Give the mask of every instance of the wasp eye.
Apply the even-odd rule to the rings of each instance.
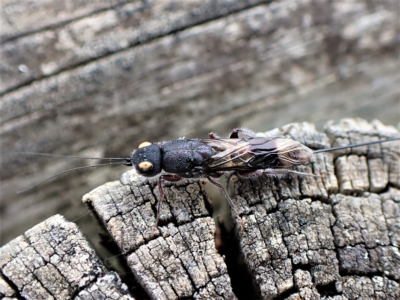
[[[143,172],[147,172],[153,169],[153,164],[151,162],[145,161],[143,162],[142,162],[138,164],[138,168]]]
[[[138,149],[141,148],[146,147],[152,144],[149,142],[145,142],[141,143],[138,147]]]

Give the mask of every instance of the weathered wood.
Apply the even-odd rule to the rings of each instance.
[[[311,293],[317,298],[324,295],[324,287],[331,286],[328,291],[334,295],[341,295],[352,298],[360,292],[361,298],[379,298],[380,288],[371,283],[371,279],[379,282],[389,280],[389,289],[386,296],[394,299],[400,296],[399,280],[400,276],[399,243],[398,238],[400,231],[394,224],[400,221],[400,182],[398,181],[400,156],[399,142],[383,144],[335,152],[335,164],[332,153],[319,154],[314,157],[311,166],[299,168],[303,172],[312,172],[320,177],[289,177],[278,180],[263,177],[249,181],[239,180],[234,174],[230,179],[235,201],[239,204],[239,210],[243,215],[244,231],[239,230],[239,237],[243,254],[263,298],[270,299],[278,296],[287,291],[291,291],[299,297],[303,293]],[[386,127],[377,121],[369,124],[363,120],[346,119],[336,124],[328,123],[326,129],[332,146],[343,145],[400,135],[394,127]],[[311,146],[323,145],[329,138],[315,131],[309,124],[299,124],[290,128],[289,135]],[[312,280],[312,284],[317,290],[304,290],[296,286],[296,271],[300,267]],[[351,283],[366,280],[371,289],[366,292],[361,287]],[[375,160],[379,157],[383,167],[379,167],[377,171],[373,168],[376,164],[368,164],[370,159]],[[378,179],[382,169],[388,170],[387,174]],[[381,187],[377,192],[376,181],[382,182]],[[379,194],[371,193],[371,189]],[[346,289],[342,283],[346,281]],[[305,139],[300,138],[304,133]]]
[[[118,275],[114,272],[108,272],[87,241],[82,235],[75,224],[66,221],[62,216],[57,215],[51,218],[27,231],[24,235],[17,238],[0,248],[0,267],[1,273],[0,296],[30,299],[132,299],[126,285],[121,282]]]
[[[243,1],[187,1],[176,3],[152,0],[154,1],[121,1],[117,4],[106,2],[91,2],[86,5],[71,6],[58,0],[53,3],[43,3],[39,2],[39,6],[49,5],[45,7],[35,8],[34,12],[39,14],[48,13],[52,10],[62,11],[64,19],[56,18],[42,18],[35,22],[35,27],[25,26],[27,20],[34,21],[30,7],[21,5],[22,13],[15,13],[5,5],[3,12],[5,19],[14,19],[10,22],[18,22],[18,28],[1,27],[0,39],[6,40],[14,39],[1,48],[0,61],[3,66],[2,79],[3,83],[0,88],[0,94],[30,83],[34,80],[41,79],[73,68],[83,63],[99,59],[114,53],[119,52],[149,41],[225,15],[265,2],[260,0]],[[47,50],[44,58],[42,51],[37,51],[37,47]],[[28,57],[26,53],[35,54]],[[17,35],[11,38],[10,33]],[[45,24],[51,21],[53,24]],[[20,5],[13,3],[14,6]]]
[[[331,295],[352,299],[356,294],[363,298],[400,297],[400,263],[398,250],[400,234],[398,223],[400,219],[400,184],[398,180],[400,156],[399,141],[385,144],[315,155],[310,165],[298,167],[300,171],[314,174],[318,176],[293,176],[277,179],[263,176],[252,180],[241,180],[235,175],[229,176],[229,185],[243,223],[243,228],[237,227],[238,238],[243,256],[262,299],[270,299],[287,295],[291,299],[308,299]],[[207,215],[207,207],[201,182],[183,181],[176,184],[166,184],[166,201],[162,207],[159,231],[156,236],[152,236],[158,190],[154,181],[138,176],[134,170],[123,174],[120,182],[112,182],[98,188],[86,195],[84,199],[96,212],[126,258],[133,272],[153,299],[174,299],[184,297],[203,297],[202,290],[207,290],[207,297],[233,297],[225,265],[213,246],[214,225]],[[329,136],[316,131],[309,123],[291,124],[281,129],[290,137],[316,149],[399,136],[399,131],[392,127],[387,127],[376,121],[370,124],[362,120],[346,119],[337,124],[327,123],[326,130]],[[379,179],[382,167],[376,172],[373,165],[367,162],[378,159],[389,173]],[[218,278],[226,290],[216,291],[214,280]],[[375,185],[377,181],[382,183],[380,189]],[[277,130],[265,134],[277,134]],[[351,160],[346,157],[357,157]]]
[[[235,225],[236,235],[244,261],[254,283],[254,293],[263,299],[285,298],[290,299],[396,299],[400,297],[400,263],[399,254],[400,232],[400,191],[399,172],[400,152],[399,141],[315,155],[310,165],[297,167],[299,171],[311,173],[317,176],[290,176],[275,178],[263,176],[248,180],[240,179],[234,174],[228,175],[228,187],[241,216],[243,227]],[[216,227],[210,215],[211,200],[205,192],[203,180],[185,180],[175,183],[164,183],[165,197],[161,210],[161,219],[156,233],[152,231],[155,220],[158,192],[156,181],[139,176],[133,170],[122,174],[120,181],[110,182],[99,187],[84,196],[83,200],[95,214],[115,242],[136,279],[152,299],[212,298],[235,299],[234,290],[239,290],[241,285],[232,287],[228,266],[217,250],[214,240]],[[116,274],[107,272],[74,226],[58,216],[30,230],[1,249],[1,294],[13,297],[35,292],[35,297],[50,292],[60,298],[79,287],[79,299],[96,299],[101,295],[118,298],[115,293],[126,293],[126,288],[121,285]],[[345,119],[337,123],[328,122],[323,133],[316,131],[314,125],[307,123],[296,123],[262,134],[271,135],[283,134],[316,149],[399,136],[399,131],[393,127],[383,125],[377,121],[368,123],[360,119]],[[71,264],[81,252],[79,246],[91,257],[83,270]],[[40,288],[29,289],[34,283],[29,272],[42,281]],[[21,278],[15,271],[22,263],[26,268],[27,275]],[[375,172],[376,165],[368,162],[378,160],[383,165]],[[53,273],[51,285],[42,283]],[[383,169],[388,173],[380,179]]]
[[[214,244],[215,225],[206,208],[206,197],[202,182],[196,181],[185,181],[175,184],[167,184],[166,195],[167,201],[163,202],[160,222],[167,225],[161,227],[159,232],[154,235],[153,228],[155,221],[154,208],[157,202],[158,188],[154,181],[150,181],[137,175],[134,170],[123,174],[120,182],[112,182],[98,188],[84,196],[83,200],[97,213],[112,237],[121,250],[134,274],[143,287],[153,299],[177,299],[185,297],[199,299],[207,299],[211,298],[234,299],[226,266],[222,257],[218,254]]]
[[[204,137],[209,130],[225,134],[235,126],[243,125],[256,130],[264,130],[295,121],[310,121],[320,126],[327,120],[348,116],[380,119],[391,125],[398,123],[398,98],[399,62],[397,54],[398,6],[395,0],[375,1],[363,0],[353,4],[325,0],[275,1],[264,3],[257,1],[169,1],[103,2],[81,2],[77,5],[61,1],[35,1],[35,7],[27,6],[24,2],[10,1],[2,4],[4,26],[0,26],[3,38],[0,73],[4,90],[0,105],[2,151],[35,151],[62,154],[105,156],[126,156],[144,139],[155,141],[183,136]],[[42,158],[7,156],[3,161],[1,176],[2,218],[3,243],[57,212],[94,187],[119,177],[123,169],[98,169],[94,175],[76,173],[72,176],[60,178],[24,194],[15,195],[17,191],[37,183],[41,180],[76,165]]]

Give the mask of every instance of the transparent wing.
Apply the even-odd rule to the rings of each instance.
[[[312,150],[300,143],[290,139],[274,137],[257,137],[253,138],[233,139],[216,139],[202,140],[215,150],[216,154],[209,159],[204,166],[207,171],[211,172],[237,170],[238,171],[250,171],[259,169],[274,168],[286,168],[301,164],[307,163],[313,155]]]

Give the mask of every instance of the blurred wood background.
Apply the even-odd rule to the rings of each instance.
[[[56,1],[2,1],[0,27],[1,46],[0,51],[1,100],[0,104],[1,160],[1,241],[2,245],[34,225],[58,212],[73,220],[87,212],[77,207],[83,194],[105,182],[118,179],[124,167],[100,168],[92,172],[77,172],[54,179],[22,194],[15,193],[59,172],[89,163],[40,157],[13,155],[15,151],[33,151],[57,154],[114,157],[126,157],[141,142],[171,139],[183,136],[203,138],[211,130],[225,136],[233,127],[245,126],[257,131],[263,131],[295,121],[310,121],[321,127],[327,120],[348,117],[360,117],[370,120],[377,118],[386,124],[399,125],[399,7],[396,0],[354,1],[303,0],[299,1],[95,1],[86,2]],[[90,236],[97,230],[86,224],[80,228]]]

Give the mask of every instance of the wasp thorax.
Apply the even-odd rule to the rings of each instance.
[[[139,145],[139,148],[132,153],[131,161],[137,172],[141,175],[148,177],[152,177],[160,173],[162,169],[161,166],[161,162],[162,158],[161,154],[161,150],[158,144],[152,144],[148,142],[144,142]]]

